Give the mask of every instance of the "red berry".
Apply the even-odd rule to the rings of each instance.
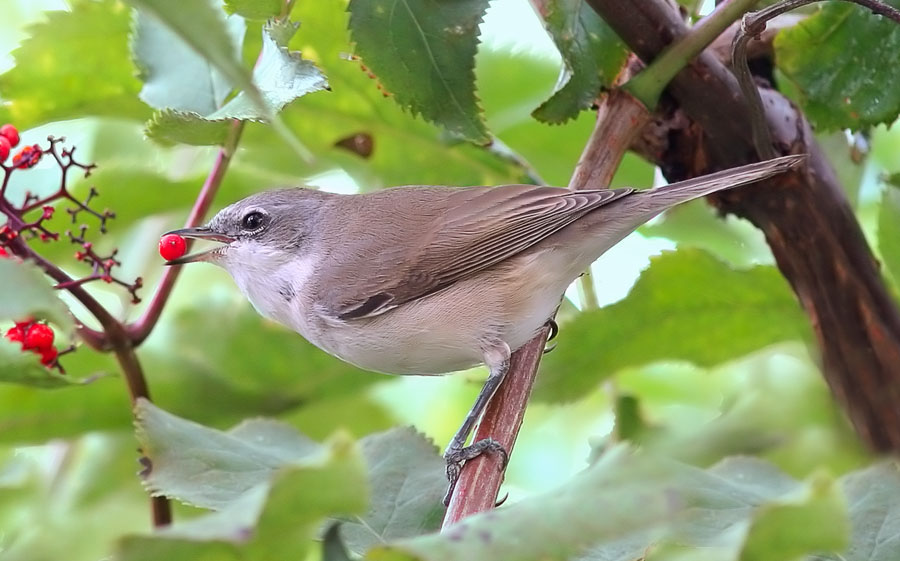
[[[18,145],[20,139],[18,129],[17,131],[16,127],[10,124],[4,124],[0,129],[0,136],[5,137],[9,142],[12,147]]]
[[[20,326],[16,325],[17,326],[11,328],[6,331],[5,336],[9,341],[14,342],[23,342],[25,335],[24,330]]]
[[[50,348],[45,349],[40,352],[41,356],[41,363],[46,366],[52,365],[56,360],[58,355],[58,351],[53,347],[48,347]]]
[[[177,234],[167,234],[160,239],[159,246],[159,253],[165,260],[170,261],[178,258],[182,256],[186,253],[186,240]]]
[[[5,161],[9,155],[11,148],[11,144],[7,138],[3,136],[0,136],[0,162]]]
[[[54,339],[54,333],[52,328],[46,324],[36,323],[31,326],[25,334],[24,345],[24,349],[36,349],[40,351],[44,351],[52,347]]]
[[[30,146],[26,145],[17,153],[13,157],[12,164],[18,168],[30,168],[35,166],[40,160],[43,154],[43,152],[38,144],[35,144]]]
[[[9,254],[5,248],[1,247],[0,248],[0,258],[9,258]]]

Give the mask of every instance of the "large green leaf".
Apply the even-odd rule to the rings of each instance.
[[[269,23],[263,30],[262,52],[253,74],[253,80],[266,102],[267,107],[276,112],[280,111],[289,103],[301,96],[328,88],[327,80],[313,63],[303,59],[299,52],[287,50],[287,44],[297,27],[289,23]],[[246,92],[241,92],[222,107],[215,106],[215,110],[201,111],[189,108],[175,108],[156,112],[147,125],[147,136],[158,140],[199,145],[222,144],[226,139],[233,119],[261,121],[268,117],[251,99]]]
[[[232,37],[225,20],[225,15],[220,7],[221,3],[214,0],[199,0],[191,2],[184,2],[180,0],[126,0],[132,5],[156,19],[161,26],[167,29],[220,72],[230,84],[248,93],[262,111],[266,108],[259,93],[251,82],[250,73],[243,67]]]
[[[438,533],[373,547],[365,558],[378,561],[409,560],[503,559],[513,561],[568,559],[581,552],[584,561],[636,560],[649,551],[675,546],[718,552],[721,559],[732,559],[751,544],[757,544],[758,528],[766,527],[773,513],[789,508],[801,513],[795,521],[800,527],[782,526],[778,540],[802,533],[816,537],[804,543],[802,553],[843,548],[846,542],[846,514],[834,481],[819,477],[808,483],[799,483],[762,461],[747,459],[730,460],[705,471],[650,455],[634,453],[619,445],[607,451],[597,463],[554,491],[487,513],[476,515]],[[828,524],[807,528],[802,525],[824,521]]]
[[[900,287],[900,186],[889,183],[885,185],[881,200],[878,217],[878,248],[886,268],[896,284]]]
[[[599,16],[589,4],[580,0],[540,0],[533,3],[544,21],[546,27],[562,56],[565,67],[563,75],[559,81],[561,85],[550,99],[541,104],[533,113],[535,118],[548,123],[562,123],[575,117],[581,110],[589,108],[605,86],[609,87],[625,62],[627,51],[625,46],[612,30]]]
[[[227,432],[217,431],[172,415],[140,399],[135,410],[138,434],[146,460],[145,480],[154,493],[164,494],[220,511],[176,526],[155,538],[130,538],[123,542],[118,558],[131,560],[150,559],[165,552],[167,558],[180,559],[182,555],[226,555],[222,558],[263,559],[301,558],[310,546],[318,528],[326,516],[360,514],[365,507],[368,492],[362,459],[353,443],[344,436],[338,435],[325,445],[316,444],[286,425],[263,419],[249,420]],[[201,545],[197,540],[209,540]]]
[[[900,26],[886,18],[874,15],[864,7],[842,2],[824,3],[818,13],[793,27],[780,32],[775,41],[777,65],[799,92],[800,101],[806,114],[815,125],[824,129],[859,129],[876,124],[893,122],[900,112],[900,79],[896,71],[897,54],[900,50]],[[890,0],[888,4],[900,8],[900,1]]]
[[[555,350],[546,357],[535,389],[537,398],[554,401],[574,399],[624,367],[641,365],[658,360],[673,359],[690,361],[703,366],[715,365],[780,341],[802,339],[808,335],[807,321],[788,286],[773,266],[759,266],[746,270],[736,270],[699,250],[683,250],[666,253],[654,259],[624,300],[603,308],[583,313],[570,323],[563,325],[559,342]]]
[[[214,66],[171,29],[156,18],[141,10],[135,10],[134,28],[131,46],[133,59],[140,70],[140,77],[144,84],[139,98],[155,109],[170,109],[207,115],[219,109],[233,88],[220,69]],[[246,27],[244,20],[239,17],[228,17],[225,21],[228,45],[234,58],[238,56]]]
[[[370,486],[372,493],[370,508],[365,516],[349,519],[340,526],[339,532],[352,552],[362,554],[374,545],[437,531],[440,527],[444,512],[441,501],[446,489],[445,464],[435,445],[408,427],[370,435],[361,440],[362,449],[368,468]]]
[[[14,53],[16,65],[0,77],[0,92],[8,105],[9,119],[22,129],[44,122],[94,115],[144,118],[149,113],[136,96],[141,84],[134,76],[134,69],[128,56],[129,10],[116,0],[73,0],[70,11],[52,11],[46,13],[46,21],[31,26],[28,37]]]
[[[433,0],[351,0],[349,28],[358,53],[365,65],[374,73],[385,88],[403,108],[443,127],[453,134],[481,144],[489,142],[490,138],[484,124],[476,95],[474,70],[480,23],[488,4],[488,0],[458,0],[450,3]]]

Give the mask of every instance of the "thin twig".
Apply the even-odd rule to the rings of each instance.
[[[751,121],[752,140],[758,155],[761,159],[771,159],[777,155],[774,149],[761,97],[747,63],[747,46],[750,40],[757,37],[764,32],[769,21],[791,10],[819,1],[820,0],[784,0],[762,10],[744,15],[739,31],[735,35],[732,45],[732,67],[743,94],[749,106],[749,114]],[[865,7],[874,13],[900,23],[900,10],[876,0],[841,0]]]
[[[224,177],[235,150],[245,123],[239,120],[235,120],[232,125],[228,140],[218,153],[216,160],[203,186],[185,223],[185,227],[191,227],[199,225],[204,220]],[[139,345],[147,338],[158,321],[167,300],[181,271],[181,267],[167,267],[163,273],[156,291],[153,295],[148,306],[140,318],[126,328],[133,345]]]

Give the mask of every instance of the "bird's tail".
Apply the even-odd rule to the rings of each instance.
[[[650,208],[646,210],[651,211],[655,208],[660,212],[672,206],[711,194],[718,191],[733,188],[765,179],[787,171],[797,166],[807,158],[805,154],[785,156],[725,170],[645,191],[638,194]]]

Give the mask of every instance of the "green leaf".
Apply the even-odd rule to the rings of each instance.
[[[129,537],[122,540],[114,559],[121,561],[148,561],[162,559],[192,561],[199,559],[206,561],[221,560],[264,561],[275,559],[303,559],[308,551],[313,547],[317,529],[327,516],[344,515],[360,512],[364,508],[366,495],[365,478],[360,459],[351,443],[339,439],[333,443],[328,458],[319,465],[287,467],[275,473],[271,485],[258,497],[266,502],[251,509],[259,513],[255,529],[249,527],[228,539],[211,536],[208,526],[198,533],[203,518],[216,517],[218,523],[224,523],[220,512],[167,529],[152,537]],[[246,517],[246,513],[233,512],[237,516]]]
[[[0,382],[19,384],[41,388],[53,388],[66,387],[79,382],[52,370],[41,364],[39,355],[23,350],[20,343],[12,343],[0,337]]]
[[[225,0],[225,10],[230,13],[235,13],[247,19],[256,20],[266,20],[278,16],[281,12],[284,2],[283,0]]]
[[[780,69],[799,92],[799,100],[804,111],[817,128],[832,130],[846,128],[857,130],[871,125],[894,122],[900,112],[900,79],[896,71],[897,54],[900,50],[900,26],[886,18],[874,15],[864,7],[846,3],[824,3],[818,13],[779,33],[775,39],[776,60]],[[892,0],[887,3],[900,8],[900,2]]]
[[[169,30],[182,41],[224,75],[225,79],[234,86],[246,92],[262,111],[267,111],[261,96],[252,83],[250,74],[242,65],[225,20],[225,15],[214,0],[201,0],[190,2],[184,2],[180,0],[126,0],[133,6],[156,18],[161,25]]]
[[[328,88],[327,80],[312,62],[302,59],[300,53],[288,50],[285,46],[297,28],[289,23],[281,24],[274,23],[264,27],[262,53],[254,71],[253,79],[271,111],[279,112],[289,103],[302,95]],[[260,111],[245,91],[240,93],[221,108],[201,115],[196,112],[166,110],[156,112],[147,126],[147,136],[159,140],[199,145],[222,144],[227,137],[233,119],[261,121],[267,119],[267,114]]]
[[[759,266],[746,270],[735,270],[705,253],[697,250],[682,250],[655,257],[624,300],[603,308],[583,313],[570,323],[562,326],[560,342],[543,362],[535,393],[538,399],[557,401],[575,399],[624,367],[646,364],[657,360],[672,359],[686,360],[702,366],[714,365],[781,341],[803,339],[808,336],[808,323],[787,284],[773,266]]]
[[[626,60],[627,49],[611,29],[587,3],[579,0],[541,0],[533,4],[541,16],[562,57],[565,66],[563,75],[559,81],[561,85],[553,95],[533,112],[534,118],[547,123],[559,124],[574,118],[581,110],[589,108],[601,92],[602,88],[610,86]]]
[[[399,428],[383,433],[370,435],[361,440],[362,449],[369,471],[369,479],[372,495],[368,512],[364,517],[348,520],[340,526],[340,534],[349,549],[358,554],[362,554],[374,545],[436,531],[440,528],[445,509],[441,502],[446,489],[445,464],[434,444],[410,428]]]
[[[786,497],[777,503],[764,506],[754,517],[739,557],[740,561],[792,561],[806,554],[828,551],[840,551],[847,546],[849,531],[849,523],[843,497],[836,482],[827,476],[813,476],[808,487],[793,497]]]
[[[36,267],[28,263],[20,263],[12,259],[0,259],[0,318],[15,321],[21,321],[27,318],[46,319],[54,323],[64,332],[71,332],[73,325],[68,309],[59,298],[57,293],[50,285],[43,273]]]
[[[143,453],[150,462],[150,468],[144,477],[146,485],[153,493],[172,497],[196,506],[218,509],[225,507],[252,488],[269,480],[277,469],[290,463],[320,461],[325,450],[287,425],[262,419],[247,421],[225,433],[175,416],[162,410],[145,400],[140,400],[135,407],[137,434]]]
[[[452,2],[441,2],[434,0],[351,0],[349,28],[358,54],[400,106],[409,111],[445,128],[454,135],[482,144],[489,142],[490,137],[483,121],[475,92],[474,70],[480,23],[488,4],[488,0],[459,0]]]
[[[887,461],[862,470],[848,474],[841,478],[842,487],[848,504],[852,529],[849,546],[843,555],[827,558],[843,561],[891,561],[896,559],[900,537],[900,473],[896,461]]]
[[[128,56],[129,10],[114,0],[75,0],[70,3],[72,11],[51,11],[45,13],[45,20],[30,27],[29,35],[13,53],[15,65],[0,77],[0,91],[9,111],[8,120],[15,123],[20,130],[45,122],[95,115],[146,118],[148,110],[136,97],[140,85]]]
[[[897,286],[900,286],[900,187],[886,183],[884,188],[878,214],[878,249],[887,270]]]
[[[132,56],[140,71],[140,77],[144,84],[139,98],[155,109],[167,109],[206,115],[218,110],[233,88],[220,70],[214,66],[171,29],[160,21],[142,10],[135,10],[132,45]],[[244,20],[239,17],[227,17],[224,24],[231,56],[238,58],[246,27]]]

